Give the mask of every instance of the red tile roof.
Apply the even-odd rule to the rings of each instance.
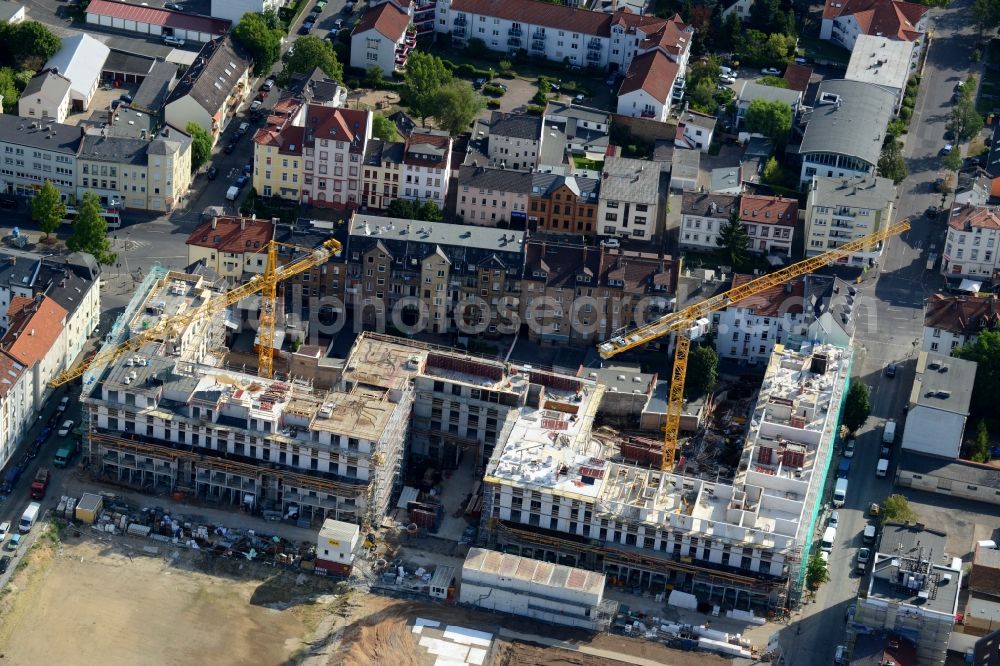
[[[232,21],[173,11],[163,9],[119,2],[112,2],[105,0],[91,0],[86,11],[90,14],[164,27],[202,32],[217,36],[228,34]]]
[[[0,397],[6,397],[10,390],[25,370],[25,366],[19,362],[6,352],[0,351]]]
[[[675,14],[671,19],[665,21],[654,17],[638,17],[645,22],[637,28],[648,36],[639,43],[639,49],[644,51],[649,49],[660,48],[674,55],[679,55],[690,50],[694,29],[684,22],[679,15]],[[623,13],[621,17],[630,17],[629,13]],[[627,18],[622,22],[629,23]]]
[[[788,84],[789,89],[801,92],[806,92],[813,72],[812,68],[794,63],[789,63],[784,74],[784,79]]]
[[[618,91],[619,96],[639,90],[643,90],[662,103],[666,104],[675,80],[679,72],[679,65],[659,51],[650,51],[634,58]]]
[[[12,319],[25,307],[33,303],[35,299],[27,297],[14,295],[12,298],[7,313],[8,320]]]
[[[965,335],[975,335],[984,330],[995,330],[1000,324],[1000,307],[997,296],[992,294],[986,297],[970,296],[948,296],[941,294],[934,294],[928,300],[925,312],[924,326],[941,329]]]
[[[42,361],[49,350],[55,346],[56,341],[63,330],[68,312],[53,300],[47,297],[41,299],[21,307],[15,316],[10,317],[10,327],[0,341],[0,347],[21,364],[30,367]]]
[[[612,18],[610,14],[532,0],[454,0],[451,4],[451,12],[455,12],[494,17],[533,25],[596,36],[609,36]]]
[[[975,228],[992,229],[1000,229],[1000,216],[992,209],[968,205],[960,208],[953,209],[949,218],[948,223],[950,227],[958,231],[970,231]]]
[[[929,8],[922,5],[898,0],[826,0],[824,8],[823,18],[829,20],[847,16],[853,16],[864,34],[889,37],[895,39],[913,41],[919,38],[923,33],[917,30],[917,24]]]
[[[782,316],[786,314],[800,314],[804,313],[805,278],[799,277],[787,283],[775,286],[735,303],[733,307],[749,309],[757,316],[767,317]],[[732,286],[737,287],[750,282],[755,276],[743,274],[734,274]]]
[[[216,228],[212,228],[213,222],[209,220],[198,226],[187,239],[186,244],[235,254],[254,253],[263,253],[267,242],[274,238],[274,226],[270,221],[256,220],[237,217],[219,217],[215,219]]]
[[[393,2],[387,0],[378,5],[367,10],[363,15],[351,33],[353,36],[373,29],[394,42],[398,42],[403,36],[410,23],[410,18],[407,12],[400,8]]]
[[[407,137],[404,153],[403,163],[410,165],[425,166],[444,169],[448,162],[452,146],[452,138],[446,133],[440,133],[430,130],[424,131],[416,130]],[[435,150],[441,152],[441,159],[437,161],[416,156],[430,153]]]
[[[310,142],[321,139],[351,142],[351,152],[364,153],[366,141],[366,125],[368,121],[368,111],[337,108],[326,106],[310,104],[307,108],[305,119],[305,127],[312,136]]]
[[[741,221],[764,224],[775,224],[785,226],[796,226],[798,218],[798,200],[780,197],[757,195],[744,195],[740,196],[739,208]]]

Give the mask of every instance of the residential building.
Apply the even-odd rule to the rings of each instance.
[[[959,173],[953,198],[953,206],[984,206],[988,204],[991,194],[992,184],[991,179],[986,170],[980,168],[972,172]]]
[[[403,171],[403,161],[406,143],[402,142],[387,142],[379,138],[370,138],[365,152],[362,188],[362,205],[374,210],[385,210],[393,200],[400,198],[400,178]]]
[[[356,208],[361,205],[362,187],[362,163],[366,146],[371,137],[372,127],[372,113],[366,110],[352,110],[312,104],[307,105],[304,118],[305,136],[304,141],[303,202],[322,208]]]
[[[747,230],[749,237],[748,249],[753,252],[789,255],[796,229],[800,227],[798,219],[798,200],[781,197],[745,194],[740,196],[739,215],[740,221]]]
[[[857,176],[874,175],[888,123],[894,117],[895,99],[892,93],[879,86],[855,81],[826,79],[820,84],[814,107],[802,116],[805,128],[799,150],[802,160],[800,184],[804,184],[816,175],[840,178]],[[845,131],[845,127],[857,128],[853,131]]]
[[[688,191],[683,193],[681,201],[681,225],[679,243],[681,248],[713,251],[719,248],[720,231],[739,207],[739,196],[724,194],[716,194]]]
[[[760,177],[767,162],[774,153],[774,142],[763,137],[752,136],[747,143],[743,153],[740,158],[741,179],[747,183],[760,183]]]
[[[998,268],[997,251],[996,243],[1000,237],[1000,217],[994,209],[972,206],[963,206],[952,209],[947,221],[948,227],[941,268],[942,275],[986,279],[992,279]]]
[[[194,62],[185,72],[181,80],[167,99],[164,109],[165,122],[175,127],[184,128],[192,122],[211,134],[214,143],[224,130],[250,92],[249,84],[252,61],[235,43],[229,35],[206,42]],[[119,3],[103,3],[128,7]]]
[[[678,120],[677,133],[675,140],[675,147],[699,150],[707,153],[711,144],[717,122],[715,117],[693,111],[685,111]]]
[[[31,197],[47,179],[58,188],[64,201],[73,202],[76,196],[77,176],[77,159],[83,135],[81,127],[52,122],[44,123],[6,114],[0,114],[0,153],[4,157],[0,171],[0,188],[5,193]]]
[[[369,6],[351,32],[351,66],[366,71],[376,66],[385,75],[390,75],[405,67],[409,51],[416,46],[417,30],[412,25],[415,6],[411,3],[404,4],[395,0],[384,0]]]
[[[50,119],[63,124],[72,108],[72,102],[70,94],[71,82],[65,75],[51,69],[43,69],[29,80],[18,101],[18,115],[34,119]]]
[[[442,211],[445,207],[448,188],[451,175],[451,155],[453,146],[451,136],[445,131],[421,128],[416,128],[407,138],[404,150],[401,195],[403,199],[425,202],[430,201],[435,203]]]
[[[986,159],[987,161],[984,170],[990,184],[989,191],[989,196],[1000,196],[1000,123],[994,125],[991,135],[991,141]]]
[[[800,92],[805,95],[812,79],[813,71],[811,67],[793,62],[789,62],[785,67],[783,78],[786,82],[789,89]]]
[[[893,94],[896,100],[895,109],[898,112],[906,91],[907,81],[918,65],[914,56],[915,48],[912,42],[904,40],[894,40],[884,36],[871,36],[863,34],[857,37],[844,79],[874,84],[884,88]]]
[[[756,615],[797,604],[802,594],[807,560],[812,545],[814,500],[826,483],[828,458],[836,444],[835,428],[848,378],[850,351],[817,345],[801,353],[785,349],[774,353],[766,368],[764,383],[747,421],[751,424],[741,457],[744,462],[732,481],[723,481],[713,472],[709,478],[620,461],[619,443],[593,437],[593,420],[606,388],[587,380],[531,370],[530,382],[540,386],[539,400],[528,399],[506,440],[498,443],[486,469],[481,535],[488,546],[508,553],[600,571],[652,594],[675,590],[691,593],[703,600],[726,595],[739,596]]]
[[[262,13],[268,11],[276,11],[284,5],[280,0],[211,0],[210,16],[216,18],[230,21],[233,26],[237,25],[246,13]]]
[[[660,189],[660,171],[655,164],[645,160],[610,156],[605,159],[600,186],[598,221],[600,234],[645,240],[650,241],[662,229],[661,201],[665,198]]]
[[[92,99],[98,88],[102,68],[110,53],[110,48],[84,32],[73,36],[63,38],[60,50],[48,60],[43,69],[54,70],[69,79],[71,107],[73,112],[82,112],[88,110]]]
[[[909,408],[902,440],[902,450],[954,459],[959,457],[970,403],[977,366],[974,362],[921,351],[917,359],[916,374],[909,399]]]
[[[922,47],[926,30],[926,18],[929,8],[923,5],[897,0],[826,0],[820,30],[820,38],[832,41],[853,52],[859,35],[883,37],[896,41],[907,41]]]
[[[4,378],[0,380],[0,469],[6,469],[8,464],[14,461],[22,439],[34,423],[35,417],[32,389],[32,373],[20,362],[5,351],[0,350],[0,372]]]
[[[518,291],[523,265],[523,232],[485,227],[395,219],[354,213],[351,220],[348,244],[347,304],[367,327],[390,321],[398,327],[405,326],[440,334],[455,330],[461,322],[466,331],[473,327],[480,333],[496,334],[501,323],[501,304]],[[492,306],[486,314],[477,299],[482,299]]]
[[[674,97],[672,92],[681,70],[677,63],[659,50],[653,50],[639,55],[632,59],[618,91],[617,102],[617,114],[626,116],[650,119],[664,123],[669,118]]]
[[[722,6],[721,17],[724,21],[729,15],[734,14],[743,22],[750,20],[750,10],[753,5],[752,0],[727,0]]]
[[[170,211],[176,207],[191,184],[191,138],[175,128],[166,125],[152,141],[143,139],[107,136],[105,132],[93,129],[84,135],[77,160],[79,169],[77,196],[81,198],[86,191],[96,192],[100,197],[102,206],[158,211]]]
[[[115,2],[110,0],[91,0],[86,9],[86,20],[88,24],[151,36],[155,38],[170,37],[198,43],[208,43],[228,34],[232,26],[231,20],[128,3]],[[236,0],[241,3],[246,0]]]
[[[138,88],[133,95],[132,102],[126,107],[136,111],[152,115],[158,120],[165,101],[177,83],[179,68],[177,64],[163,60],[155,60],[148,71],[144,76]]]
[[[220,276],[238,282],[247,274],[263,274],[266,266],[268,243],[275,238],[275,229],[272,222],[241,217],[227,217],[215,216],[197,226],[187,239],[187,266],[201,261]]]
[[[516,228],[521,228],[527,219],[529,199],[532,195],[533,174],[529,172],[472,166],[460,166],[457,182],[457,200],[455,214],[466,224],[496,227],[516,223]]]
[[[308,104],[315,104],[342,108],[347,105],[348,90],[339,82],[329,77],[320,67],[316,67],[309,75],[301,74],[294,75],[286,88],[282,89],[280,93],[282,99],[292,97],[299,99]]]
[[[737,123],[741,128],[744,123],[747,111],[751,103],[756,100],[761,100],[769,102],[783,102],[791,108],[793,119],[797,113],[802,100],[803,92],[787,88],[782,88],[763,84],[753,80],[744,80],[741,85],[736,96],[736,113]]]
[[[0,3],[0,21],[13,25],[20,23],[26,20],[27,14],[25,6],[10,0],[3,0]]]
[[[263,196],[277,196],[297,202],[303,197],[304,173],[304,151],[305,131],[303,117],[306,106],[294,99],[281,99],[268,114],[264,127],[257,130],[253,137],[254,153],[253,187]]]
[[[88,343],[88,339],[97,332],[101,316],[101,267],[91,254],[77,252],[61,257],[47,257],[40,259],[28,282],[22,281],[20,287],[28,286],[36,299],[43,296],[53,301],[68,313],[64,326],[65,332],[65,367],[69,367],[79,356]],[[8,289],[0,286],[0,301],[6,300],[4,293]],[[10,324],[6,311],[4,317],[5,326]]]
[[[709,192],[713,194],[738,195],[743,192],[742,166],[738,165],[734,167],[724,167],[713,169],[710,173],[710,181]]]
[[[549,232],[592,236],[598,232],[598,217],[600,180],[589,178],[557,175],[553,173],[528,173],[530,186],[528,221],[537,232]]]
[[[985,330],[996,330],[1000,325],[1000,306],[996,294],[990,294],[981,297],[977,295],[965,295],[951,296],[939,293],[930,295],[926,302],[922,342],[922,351],[945,355],[950,355],[954,349],[975,342],[981,332]]]
[[[490,166],[508,169],[530,171],[538,164],[544,138],[544,122],[542,117],[525,114],[513,114],[493,111],[490,122],[488,145],[488,154]]]
[[[8,327],[0,341],[0,347],[31,375],[30,384],[31,388],[30,405],[34,412],[40,411],[49,391],[48,382],[71,365],[74,359],[67,358],[67,335],[66,326],[69,312],[53,299],[43,295],[32,298],[16,296],[11,299],[7,314]]]
[[[961,560],[955,563],[945,550],[947,535],[919,524],[888,523],[884,528],[871,565],[871,574],[858,597],[854,617],[848,624],[848,649],[853,648],[859,637],[878,632],[894,633],[907,637],[916,644],[916,664],[944,664],[951,632],[955,625],[963,574]]]
[[[564,102],[550,101],[545,109],[544,124],[551,131],[554,126],[565,138],[565,149],[571,160],[574,155],[598,162],[602,162],[607,152],[609,145],[610,116],[607,111]]]
[[[881,230],[891,224],[895,211],[896,187],[891,179],[870,175],[845,178],[814,176],[809,184],[805,213],[805,256],[814,256]],[[855,252],[839,262],[855,265],[869,265],[880,256],[885,244],[881,242],[872,245],[864,251]]]

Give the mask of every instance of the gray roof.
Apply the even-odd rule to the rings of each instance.
[[[530,190],[533,195],[546,196],[554,189],[564,184],[576,192],[578,196],[589,201],[596,201],[600,188],[600,180],[582,177],[566,176],[555,173],[537,173],[527,175],[531,176],[530,183]]]
[[[683,177],[697,179],[700,167],[700,151],[683,149],[674,149],[672,157],[672,178]]]
[[[543,119],[539,116],[523,114],[510,114],[494,111],[491,117],[490,126],[490,134],[494,135],[534,140],[539,140],[542,132]]]
[[[83,302],[84,297],[89,290],[94,287],[101,273],[100,267],[90,254],[75,253],[63,259],[44,259],[32,285],[35,293],[43,293],[64,308],[72,315]]]
[[[728,219],[732,211],[738,207],[739,196],[735,195],[688,192],[683,192],[681,210],[682,215],[692,215],[702,217],[708,217],[724,219]]]
[[[154,115],[123,104],[118,106],[110,115],[111,123],[107,126],[107,111],[104,122],[99,125],[92,125],[98,130],[105,127],[109,135],[113,136],[136,139],[148,139],[155,130],[154,126],[156,119]]]
[[[659,199],[659,180],[660,171],[655,164],[647,160],[609,156],[605,161],[602,175],[601,190],[601,199],[608,200],[627,201],[650,204],[657,204]]]
[[[568,119],[586,120],[595,123],[609,124],[609,112],[598,109],[559,101],[553,101],[548,104],[545,115],[546,120],[551,116],[556,116]]]
[[[148,112],[159,112],[176,81],[178,68],[176,64],[163,61],[156,61],[134,95],[131,107]]]
[[[863,177],[845,178],[835,178],[815,175],[810,186],[814,205],[833,207],[844,206],[861,209],[880,210],[884,209],[888,203],[894,201],[896,194],[896,187],[891,179],[868,175]]]
[[[774,145],[773,141],[764,137],[755,137],[750,138],[744,151],[744,156],[769,157],[774,151]]]
[[[532,192],[532,176],[530,172],[470,166],[462,166],[459,171],[458,184],[462,186],[467,186],[494,191],[527,194]]]
[[[25,8],[22,4],[8,0],[0,0],[0,21],[4,22],[8,22],[20,11]]]
[[[251,60],[236,46],[231,37],[227,35],[206,43],[193,64],[187,71],[168,99],[167,104],[189,95],[211,115],[217,113],[233,90],[236,82],[251,65]]]
[[[916,557],[921,547],[925,549],[925,559],[932,550],[937,558],[944,555],[947,538],[946,532],[935,529],[929,529],[925,525],[917,523],[904,523],[888,522],[883,528],[882,538],[879,544],[878,552],[888,555],[894,554],[912,557]]]
[[[908,526],[891,524],[886,526],[874,562],[867,595],[869,599],[886,600],[944,614],[953,614],[957,609],[962,574],[951,569],[951,558],[945,553],[946,535],[937,531],[928,530],[921,524]]]
[[[1000,469],[986,465],[978,464],[958,459],[944,458],[907,451],[900,461],[900,470],[912,473],[969,484],[994,488],[1000,490]]]
[[[801,93],[798,91],[766,85],[750,80],[744,82],[737,97],[739,101],[748,103],[754,100],[760,99],[768,101],[781,101],[785,102],[794,108],[800,101]]]
[[[404,156],[405,144],[402,142],[387,142],[378,138],[372,138],[367,142],[365,153],[365,164],[378,166],[385,162],[398,164],[402,163]]]
[[[160,132],[154,140],[149,143],[148,149],[148,153],[154,155],[175,155],[181,153],[191,144],[192,140],[190,136],[174,127],[167,125]]]
[[[110,49],[110,53],[104,64],[103,71],[118,74],[129,74],[141,76],[145,76],[149,74],[157,59],[115,49]]]
[[[58,123],[44,123],[34,122],[29,119],[7,114],[0,114],[0,141],[18,145],[69,154],[76,155],[83,133],[82,129],[76,126]]]
[[[724,167],[716,168],[711,171],[711,179],[710,190],[713,192],[718,192],[722,190],[728,190],[740,187],[742,179],[741,174],[741,165],[737,165],[730,167]]]
[[[29,80],[20,96],[21,98],[25,98],[45,92],[46,95],[52,99],[62,99],[69,90],[71,86],[71,82],[63,75],[50,69],[46,69],[41,71]]]
[[[442,222],[426,222],[371,215],[355,214],[350,223],[350,236],[370,237],[389,241],[396,240],[414,243],[469,247],[510,252],[519,252],[524,240],[524,232],[486,227],[451,224]]]
[[[800,154],[817,153],[829,153],[856,157],[871,165],[877,165],[887,125],[894,115],[895,96],[883,88],[872,84],[842,80],[825,80],[820,84],[813,110],[808,114],[807,123],[799,150]]]
[[[910,404],[949,412],[962,415],[968,415],[977,366],[975,362],[922,351],[918,356],[916,374],[910,396]]]
[[[633,394],[636,389],[641,390],[643,394],[647,392],[656,375],[652,373],[643,373],[637,364],[609,364],[602,368],[586,368],[582,370],[584,377],[592,379],[596,379],[597,383],[603,384],[610,390],[625,394]]]
[[[145,165],[147,161],[147,149],[150,142],[139,139],[110,136],[103,136],[99,133],[85,134],[79,157],[79,159],[138,165]]]

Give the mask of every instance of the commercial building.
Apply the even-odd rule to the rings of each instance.
[[[55,70],[46,68],[40,71],[28,81],[18,101],[18,115],[34,119],[50,119],[60,123],[65,122],[67,115],[72,111],[72,102],[70,94],[71,84],[70,80],[64,75]]]
[[[531,171],[537,166],[545,136],[543,130],[544,124],[543,117],[525,114],[511,114],[494,111],[490,120],[488,144],[488,154],[490,166],[507,169],[527,171]]]
[[[445,131],[421,128],[415,128],[406,139],[404,151],[401,193],[401,198],[423,202],[434,202],[441,211],[445,208],[445,201],[451,176],[451,164],[452,142],[451,136]]]
[[[834,447],[839,413],[850,368],[850,351],[819,345],[799,352],[777,349],[769,362],[760,394],[749,421],[753,425],[731,482],[711,471],[710,479],[688,475],[684,466],[668,471],[623,462],[614,443],[592,436],[593,420],[605,388],[590,381],[533,371],[527,380],[539,387],[530,396],[506,441],[498,444],[486,470],[482,530],[488,545],[513,554],[600,571],[630,587],[643,587],[654,593],[672,589],[693,593],[702,601],[719,604],[725,598],[737,608],[760,613],[798,603],[823,489]]]
[[[892,93],[877,85],[855,81],[826,79],[820,84],[814,106],[810,111],[801,114],[800,122],[806,124],[799,150],[802,160],[800,183],[803,187],[815,175],[838,178],[873,175],[880,156],[886,129],[895,112],[895,98]]]
[[[746,229],[749,236],[748,249],[752,252],[790,255],[792,243],[797,229],[801,229],[798,219],[798,203],[795,199],[773,196],[742,194],[739,201],[739,221]]]
[[[1000,238],[1000,215],[991,208],[966,205],[951,209],[947,222],[948,227],[941,267],[941,273],[947,276],[992,279],[998,268],[998,253],[997,243]]]
[[[316,550],[316,566],[317,570],[336,575],[349,576],[353,567],[356,550],[360,540],[360,530],[357,524],[347,523],[327,518],[323,521],[323,525],[318,534]]]
[[[187,266],[200,261],[220,276],[238,281],[246,274],[262,274],[266,267],[268,242],[274,239],[275,230],[273,222],[239,217],[220,217],[216,216],[200,224],[189,236],[186,242],[187,248]]]
[[[997,484],[995,467],[989,465],[974,463],[969,461],[908,452],[900,461],[895,480],[896,485],[927,492],[996,505],[1000,505],[1000,488]]]
[[[961,559],[956,562],[945,552],[946,535],[920,525],[902,525],[890,523],[883,528],[882,538],[873,559],[872,571],[863,594],[858,597],[854,618],[848,624],[848,649],[853,648],[859,637],[874,632],[884,632],[906,637],[916,645],[918,664],[944,664],[950,635],[955,624],[963,573]]]
[[[164,116],[167,124],[180,128],[185,128],[192,122],[211,134],[214,143],[225,129],[231,119],[249,94],[249,80],[252,61],[234,42],[229,35],[206,41],[194,62],[185,72],[183,77],[167,99],[164,109]],[[133,9],[134,6],[95,0],[88,10],[98,3]]]
[[[552,173],[529,173],[530,189],[528,221],[537,232],[547,232],[591,236],[598,232],[598,216],[600,181],[592,178],[559,175]]]
[[[77,157],[84,132],[80,127],[51,122],[42,122],[0,113],[0,150],[3,160],[0,170],[0,190],[5,193],[31,197],[48,179],[60,191],[63,200],[71,203],[75,201],[77,181]]]
[[[280,0],[211,0],[210,16],[219,19],[230,21],[235,27],[246,13],[262,13],[268,11],[277,11],[284,3]]]
[[[231,24],[229,20],[147,6],[103,0],[93,0],[87,5],[86,20],[88,24],[156,37],[172,37],[198,43],[207,43],[224,36],[230,31]]]
[[[351,66],[366,71],[376,66],[384,75],[391,75],[405,67],[409,51],[416,46],[417,32],[416,27],[411,27],[415,6],[411,3],[404,3],[393,0],[382,0],[381,2],[371,5],[363,14],[351,33]]]
[[[898,111],[905,95],[907,82],[912,72],[916,71],[915,45],[911,42],[904,40],[893,40],[884,36],[859,35],[856,40],[844,79],[874,84],[884,88],[894,94],[896,101],[896,110]]]
[[[832,41],[853,52],[859,37],[865,35],[886,38],[895,41],[907,41],[919,47],[924,43],[926,18],[928,11],[926,6],[901,0],[826,0],[824,8],[820,32],[820,39]]]
[[[526,221],[529,198],[532,194],[533,174],[529,172],[472,166],[460,166],[457,180],[456,215],[466,224],[489,226],[505,225],[513,222],[522,224]]]
[[[739,196],[690,192],[683,192],[681,203],[681,218],[680,247],[687,249],[700,249],[714,252],[719,246],[718,241],[722,227],[728,222],[739,205]]]
[[[110,49],[104,44],[85,33],[63,38],[61,48],[46,64],[44,69],[53,70],[62,74],[70,81],[70,93],[71,107],[74,112],[86,111],[97,89],[104,64],[110,54]]]
[[[646,160],[608,156],[605,161],[600,184],[598,222],[600,234],[650,241],[659,233],[663,225],[661,203],[665,198],[665,193],[661,192],[660,171],[655,164]]]
[[[996,330],[1000,324],[1000,307],[996,294],[990,294],[982,297],[977,296],[933,294],[929,297],[925,306],[925,314],[922,341],[922,351],[945,355],[950,355],[954,349],[974,342],[983,330]]]
[[[847,178],[835,178],[815,175],[809,184],[805,213],[805,246],[806,256],[814,256],[881,230],[891,224],[895,210],[896,187],[891,179],[870,175]],[[865,251],[855,252],[839,262],[855,265],[864,265],[877,260],[885,246],[885,242],[870,245]]]
[[[460,602],[493,611],[523,616],[549,623],[582,628],[592,631],[607,631],[617,610],[617,604],[604,599],[605,576],[594,572],[473,547],[468,553],[462,569]]]
[[[968,415],[977,366],[974,362],[926,352],[919,352],[917,360],[916,373],[909,399],[909,407],[902,439],[902,450],[950,458],[958,458],[961,449],[966,422]]]

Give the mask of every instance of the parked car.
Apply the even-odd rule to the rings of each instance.
[[[0,574],[6,573],[9,568],[10,564],[12,560],[10,556],[6,555],[0,557]]]
[[[869,548],[864,547],[859,549],[857,557],[859,568],[863,568],[863,565],[867,564],[870,558],[870,552],[871,552]]]
[[[264,91],[270,91],[273,87],[275,82],[271,77],[265,80],[260,89]]]
[[[255,100],[251,104],[249,108],[250,113],[255,114],[260,112],[263,104],[262,100]]]
[[[946,156],[947,155],[951,153],[954,147],[951,143],[946,143],[941,150],[941,154]]]
[[[72,429],[74,425],[74,420],[65,420],[57,433],[59,436],[63,437],[67,436]]]
[[[184,7],[177,3],[167,3],[164,5],[165,9],[176,11],[184,11]]]
[[[765,68],[761,70],[761,74],[765,76],[777,76],[781,74],[781,70],[773,67],[768,67],[770,68]]]
[[[885,373],[888,378],[894,378],[896,375],[897,367],[895,363],[889,363],[885,369]]]
[[[165,36],[163,39],[164,44],[167,45],[177,47],[183,47],[185,44],[185,40],[183,39],[172,36]]]
[[[950,142],[955,140],[956,136],[954,131],[949,129],[944,133],[943,137],[945,140]]]
[[[341,19],[336,19],[333,24],[332,30],[335,31],[340,31],[343,27],[345,22]]]
[[[480,89],[485,85],[486,81],[486,79],[481,77],[474,80],[474,84],[473,84],[475,89]]]
[[[854,453],[855,451],[856,443],[854,439],[849,439],[845,443],[843,455],[845,458],[853,458]]]
[[[236,147],[236,143],[235,142],[231,142],[225,146],[224,151],[225,154],[230,154],[234,151]]]
[[[828,525],[835,528],[839,527],[839,511],[832,511],[828,521]]]
[[[241,188],[246,185],[249,180],[248,176],[242,175],[236,179],[235,183],[237,187]]]
[[[16,553],[20,545],[23,536],[19,533],[15,533],[6,544],[6,550]]]
[[[218,173],[218,169],[214,166],[210,166],[207,172],[207,177],[209,180],[213,180],[217,177]]]
[[[795,63],[804,65],[809,63],[810,62],[808,58],[799,56],[794,58]]]
[[[241,133],[245,133],[248,131],[250,127],[250,123],[246,121],[244,121],[239,125],[238,130]]]
[[[301,35],[308,35],[311,31],[315,23],[307,21],[301,26],[298,32]]]
[[[931,206],[925,211],[925,215],[930,219],[936,219],[938,215],[938,208],[935,206]]]
[[[4,521],[6,522],[0,523],[0,542],[6,539],[10,532],[11,527],[11,523],[8,521]]]
[[[57,408],[57,413],[62,414],[67,408],[69,400],[69,396],[65,396],[61,398],[61,399]]]

